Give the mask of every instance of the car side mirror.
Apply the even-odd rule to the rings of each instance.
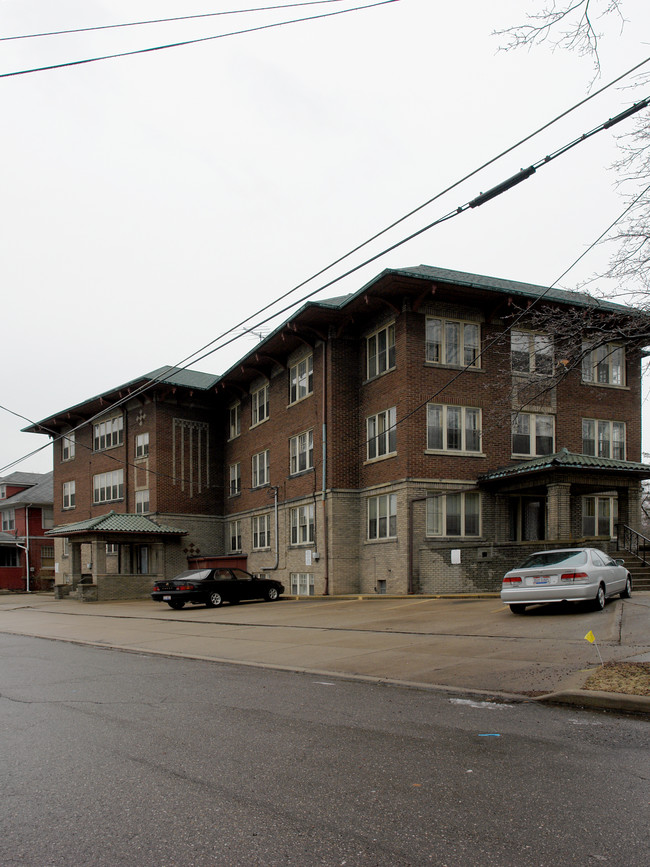
[[[616,559],[615,562],[617,566],[624,566],[625,561],[622,559]]]

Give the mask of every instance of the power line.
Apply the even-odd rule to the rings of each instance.
[[[344,0],[304,0],[304,2],[297,2],[279,5],[256,7],[245,9],[162,18],[133,22],[85,27],[1,37],[0,42],[9,41],[91,32],[164,23],[172,23],[176,22],[258,12],[283,10],[291,8],[339,2]]]
[[[194,362],[189,360],[230,334],[244,327],[252,318],[265,312],[367,246],[459,186],[553,125],[568,115],[650,62],[650,56],[643,60],[605,85],[600,89],[574,105],[483,164],[376,233],[369,238],[261,308],[196,351],[179,362],[177,366]],[[322,289],[332,284],[326,284]],[[268,319],[261,324],[267,323]]]
[[[192,39],[140,49],[55,64],[5,73],[0,73],[0,79],[70,67],[84,65],[96,62],[155,52],[195,44],[277,28],[287,25],[312,21],[373,8],[394,3],[401,0],[376,0],[378,1],[364,6],[354,7],[302,18],[294,19],[262,25],[237,31]]]
[[[481,205],[507,191],[536,172],[540,168],[588,139],[597,133],[609,128],[633,115],[650,104],[650,96],[638,102],[586,133],[541,159],[536,163],[518,173],[510,178],[451,211],[414,232],[331,280],[308,293],[296,301],[279,310],[247,329],[245,333],[250,333],[312,297],[316,294],[344,279],[367,265],[434,227],[458,216],[467,210]],[[176,369],[179,365],[169,367],[156,378],[148,381],[143,385],[109,407],[105,407],[91,418],[81,423],[67,432],[68,434],[91,423],[111,409],[119,407],[127,401],[149,389],[166,377],[170,371]],[[254,317],[250,316],[238,325],[234,326],[222,335],[184,359],[178,364],[194,364],[232,343],[243,335],[237,334],[226,341],[197,357],[198,353],[211,346],[216,342],[234,331]],[[297,290],[294,288],[258,311],[258,315]],[[20,462],[24,459],[20,459],[1,469],[1,472]],[[650,60],[649,58],[633,67],[633,71]],[[314,278],[310,278],[298,287],[299,288]],[[355,249],[366,246],[366,242]],[[557,118],[564,116],[569,112],[565,112]],[[541,131],[551,124],[545,124]],[[328,266],[321,273],[334,266]],[[504,154],[509,152],[514,148],[509,148]],[[341,261],[348,256],[340,258],[337,262]],[[528,136],[524,141],[533,136]],[[438,198],[442,193],[433,198]]]

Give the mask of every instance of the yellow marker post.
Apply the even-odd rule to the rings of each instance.
[[[600,651],[593,631],[590,630],[584,637],[585,640],[595,645],[602,666],[604,665]]]

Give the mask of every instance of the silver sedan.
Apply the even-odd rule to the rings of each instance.
[[[598,611],[603,609],[607,598],[617,594],[624,598],[630,598],[632,589],[632,579],[622,560],[614,560],[602,550],[591,548],[574,548],[542,551],[530,555],[519,568],[507,572],[502,581],[501,600],[508,605],[513,613],[523,613],[529,604],[554,602],[578,602],[591,600]]]

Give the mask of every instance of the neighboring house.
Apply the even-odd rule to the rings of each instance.
[[[76,566],[62,549],[58,580],[77,582],[83,573],[96,586],[111,572],[101,553],[117,531],[92,522],[112,510],[130,519],[142,514],[161,528],[155,559],[150,549],[137,569],[137,546],[147,546],[146,533],[125,530],[115,546],[129,545],[127,578],[121,591],[143,593],[155,575],[177,572],[200,554],[246,557],[249,572],[272,572],[294,594],[409,593],[471,592],[498,589],[502,573],[531,549],[591,540],[611,549],[618,522],[638,530],[640,522],[640,480],[650,477],[650,467],[641,463],[641,348],[620,339],[584,352],[582,363],[552,381],[547,379],[565,360],[555,356],[554,336],[520,323],[511,329],[512,310],[539,302],[568,310],[589,309],[594,303],[585,295],[425,266],[386,270],[352,296],[307,303],[222,376],[163,369],[42,421],[27,430],[64,435],[55,445],[55,534],[77,547]],[[599,309],[624,318],[631,310],[601,301]],[[93,541],[95,554],[85,565],[79,546]],[[140,392],[149,378],[162,380]]]
[[[0,589],[11,590],[35,590],[50,589],[54,580],[54,539],[45,536],[45,532],[53,528],[53,472],[43,474],[16,472],[0,479]]]

